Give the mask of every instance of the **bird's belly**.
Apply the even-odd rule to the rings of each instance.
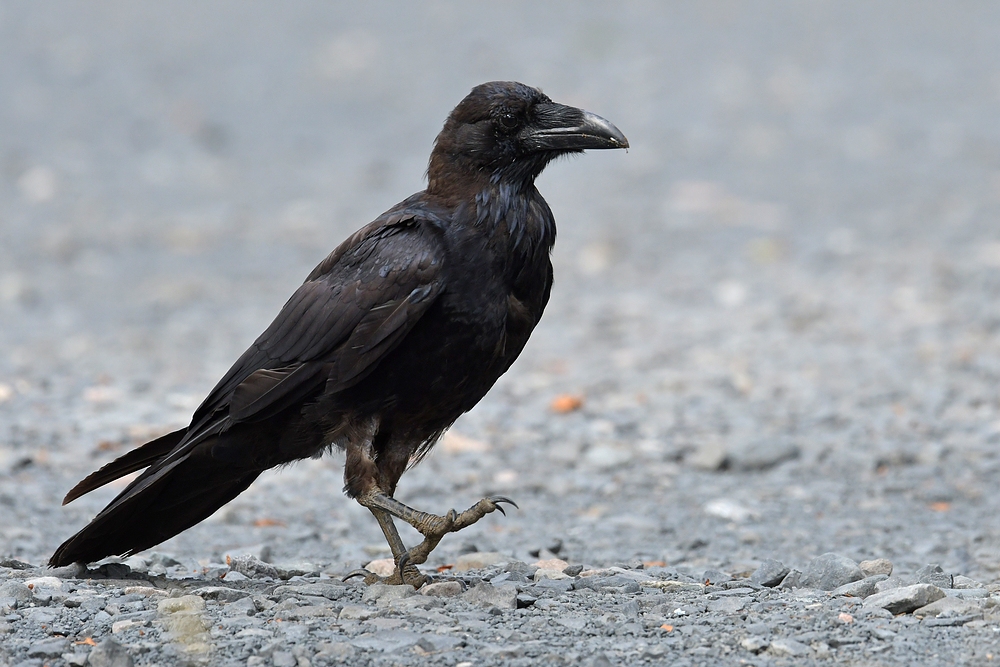
[[[508,325],[506,300],[495,299],[491,308],[480,303],[473,309],[456,308],[446,302],[434,306],[414,328],[399,347],[383,359],[376,370],[354,388],[347,390],[355,401],[360,398],[367,412],[418,433],[434,433],[447,427],[479,401],[507,369],[523,348],[532,327],[518,327],[515,336]]]

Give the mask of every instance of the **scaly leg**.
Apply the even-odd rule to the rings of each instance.
[[[407,552],[407,564],[416,566],[425,562],[430,553],[447,533],[456,532],[473,524],[489,513],[498,510],[505,514],[502,503],[507,503],[517,508],[516,502],[502,496],[493,496],[484,498],[474,505],[461,513],[451,510],[443,517],[416,510],[381,492],[374,492],[358,498],[359,502],[374,513],[378,510],[399,518],[410,524],[424,536],[424,541]]]

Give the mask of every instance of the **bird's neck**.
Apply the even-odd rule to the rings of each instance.
[[[531,181],[510,183],[503,180],[496,180],[479,190],[475,198],[476,214],[476,225],[484,229],[491,235],[506,235],[511,251],[535,255],[539,250],[546,255],[554,243],[556,231],[554,218],[549,207]]]

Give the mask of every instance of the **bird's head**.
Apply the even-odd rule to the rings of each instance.
[[[550,160],[561,155],[591,149],[629,148],[628,140],[612,123],[590,112],[553,102],[539,90],[516,82],[492,82],[479,85],[452,111],[436,140],[428,171],[428,191],[446,193],[458,186],[455,180],[465,175],[518,185],[530,185]]]

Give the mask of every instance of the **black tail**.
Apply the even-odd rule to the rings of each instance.
[[[168,440],[184,432],[176,432],[155,440],[109,464],[83,481],[66,497],[70,500],[122,475],[150,464],[150,468],[134,481],[84,528],[61,545],[49,561],[49,566],[58,567],[77,562],[90,563],[109,556],[126,555],[149,548],[202,521],[246,489],[262,471],[234,465],[212,458],[211,452],[214,436],[166,462],[175,442],[167,449]]]
[[[109,463],[87,477],[70,490],[61,503],[65,505],[93,490],[130,473],[148,467],[168,454],[177,445],[187,432],[187,427],[165,435],[151,441],[131,451]]]

